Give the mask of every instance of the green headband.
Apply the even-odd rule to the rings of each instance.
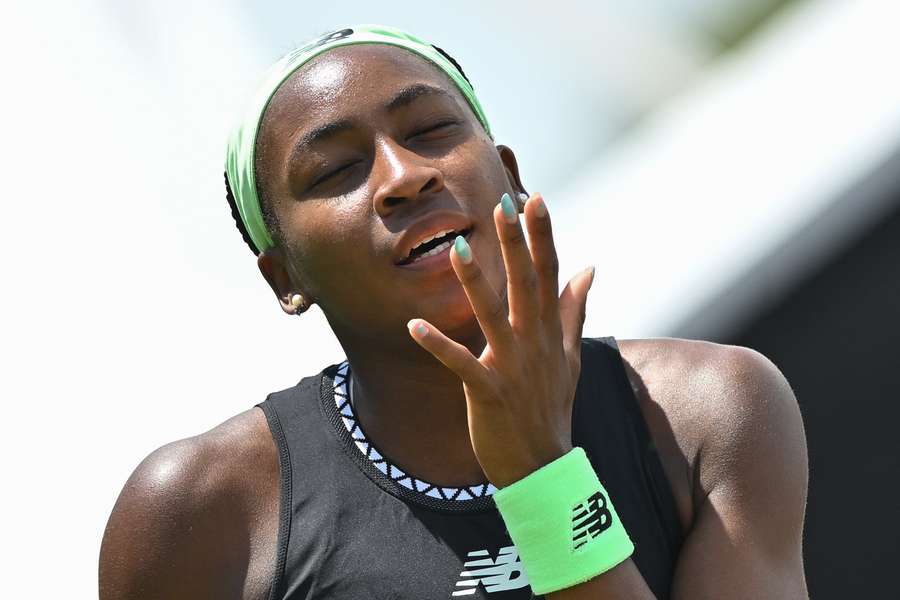
[[[441,68],[450,78],[463,94],[486,131],[490,136],[490,129],[487,119],[471,85],[456,66],[446,57],[429,44],[410,34],[393,28],[375,25],[359,25],[336,31],[320,37],[285,55],[270,68],[253,98],[246,115],[233,131],[227,143],[226,162],[226,173],[238,212],[246,230],[257,249],[261,252],[275,245],[263,219],[255,178],[255,145],[261,119],[269,102],[283,82],[298,69],[311,59],[333,48],[354,44],[375,43],[398,46],[414,52]]]

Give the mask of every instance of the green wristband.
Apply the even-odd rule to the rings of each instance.
[[[520,556],[524,570],[535,594],[545,594],[579,584],[611,569],[625,560],[634,552],[634,546],[582,448],[576,447],[566,454],[516,482],[495,492],[493,497]]]

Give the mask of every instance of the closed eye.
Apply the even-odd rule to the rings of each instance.
[[[313,188],[338,175],[349,168],[355,165],[359,161],[354,161],[345,164],[335,169],[324,174],[319,177],[312,183],[310,187]]]
[[[433,132],[437,132],[451,126],[457,125],[459,121],[453,120],[444,120],[433,124],[418,131],[409,137],[414,138],[419,137]]]

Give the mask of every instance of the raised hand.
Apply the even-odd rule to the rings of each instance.
[[[530,252],[517,212],[509,195],[505,193],[493,213],[507,275],[508,307],[486,279],[463,236],[458,236],[450,253],[452,266],[465,290],[488,344],[477,359],[466,347],[454,341],[423,319],[413,319],[407,324],[414,339],[462,379],[467,402],[469,430],[474,452],[489,480],[498,487],[509,485],[571,450],[571,423],[574,394],[580,372],[580,348],[587,293],[593,278],[593,267],[572,278],[558,297],[558,263],[549,216],[543,198],[536,193],[527,200],[524,211],[531,248]]]

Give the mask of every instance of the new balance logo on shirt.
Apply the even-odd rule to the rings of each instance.
[[[492,558],[488,549],[469,551],[464,566],[451,597],[470,596],[476,594],[480,584],[487,594],[518,589],[527,587],[529,583],[515,546],[511,545],[499,549],[496,558]],[[607,500],[602,492],[598,491],[572,509],[572,550],[576,551],[608,529],[612,523],[612,517]]]
[[[612,518],[607,501],[602,492],[598,491],[584,501],[575,506],[572,511],[573,541],[573,550],[577,550],[591,540],[610,527]]]
[[[452,592],[453,597],[474,595],[480,583],[487,593],[492,593],[522,588],[529,585],[515,546],[500,547],[496,560],[492,558],[487,550],[475,550],[468,553],[464,568],[456,585],[456,590]]]

